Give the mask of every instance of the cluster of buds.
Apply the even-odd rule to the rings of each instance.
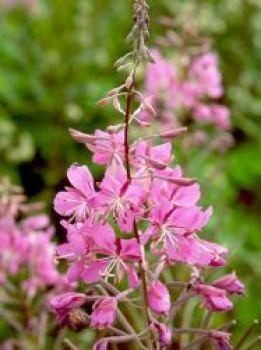
[[[104,177],[99,183],[95,182],[87,166],[74,164],[70,166],[67,173],[70,184],[64,191],[58,193],[54,201],[55,211],[65,218],[60,222],[67,231],[67,241],[57,248],[57,258],[68,261],[67,281],[73,285],[79,285],[79,291],[58,295],[51,302],[52,308],[61,324],[74,328],[72,315],[83,313],[86,326],[103,331],[103,337],[94,345],[94,349],[105,350],[109,344],[136,342],[140,349],[159,349],[175,342],[175,338],[182,333],[196,335],[198,343],[210,340],[217,350],[230,349],[228,329],[192,328],[186,329],[175,326],[176,316],[182,306],[192,298],[197,298],[204,309],[211,313],[228,311],[232,309],[231,296],[235,294],[244,295],[244,287],[233,272],[211,282],[204,272],[226,266],[225,256],[229,253],[225,247],[201,238],[200,233],[207,224],[212,214],[212,206],[204,210],[198,203],[201,195],[200,188],[195,179],[184,177],[181,168],[177,165],[173,167],[172,142],[180,135],[187,131],[185,127],[172,129],[140,138],[136,141],[131,140],[130,127],[135,121],[142,125],[142,112],[147,111],[152,120],[156,113],[149,100],[135,89],[135,69],[140,62],[136,57],[137,42],[142,43],[140,34],[146,32],[148,25],[147,4],[143,0],[135,1],[135,23],[131,35],[135,47],[132,53],[133,61],[125,83],[109,92],[98,104],[103,106],[111,101],[116,111],[124,114],[124,122],[118,125],[110,126],[104,131],[97,129],[93,135],[83,133],[76,130],[69,130],[75,140],[85,145],[93,154],[92,162],[106,167]],[[175,280],[173,266],[179,267],[184,266],[190,271],[189,276],[185,281]],[[140,309],[144,309],[144,318],[139,314],[139,321],[137,325],[130,322],[124,311],[134,313]],[[172,289],[181,290],[180,296],[173,296]],[[124,99],[127,105],[124,109],[119,99]],[[138,102],[138,108],[132,108],[133,100]],[[149,127],[151,121],[144,126]]]

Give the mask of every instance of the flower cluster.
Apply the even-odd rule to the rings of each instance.
[[[0,287],[6,285],[17,276],[24,276],[20,287],[24,290],[29,298],[34,297],[38,290],[44,290],[49,286],[53,286],[62,281],[57,269],[54,262],[55,246],[50,240],[53,235],[54,231],[49,219],[45,214],[35,214],[35,212],[40,206],[39,204],[29,205],[24,204],[25,199],[20,188],[12,185],[7,181],[3,180],[0,185],[0,276]],[[34,211],[31,215],[30,211]]]
[[[229,111],[226,106],[216,103],[210,103],[209,100],[217,100],[221,98],[223,94],[223,89],[221,75],[218,69],[218,60],[216,54],[210,52],[202,54],[192,59],[187,69],[185,78],[180,78],[173,63],[163,58],[160,52],[155,49],[152,54],[156,63],[148,67],[146,73],[146,94],[152,97],[152,104],[161,108],[161,115],[164,123],[168,124],[180,125],[179,113],[187,111],[195,121],[205,123],[213,123],[217,127],[224,130],[228,130],[230,126]]]
[[[180,307],[190,298],[197,297],[201,300],[202,307],[212,312],[227,311],[234,307],[229,297],[233,294],[244,294],[244,287],[233,272],[211,283],[207,282],[204,277],[204,271],[210,268],[218,268],[227,264],[225,258],[228,252],[225,247],[206,240],[201,237],[201,231],[207,224],[212,214],[212,207],[204,209],[198,204],[201,195],[199,184],[193,179],[185,177],[179,165],[173,166],[172,144],[176,137],[185,132],[186,128],[166,130],[157,135],[146,136],[135,141],[130,140],[129,129],[133,122],[144,123],[141,114],[145,111],[150,114],[150,123],[155,111],[150,100],[143,96],[135,87],[135,71],[141,62],[149,60],[151,56],[146,46],[147,28],[148,30],[147,6],[144,0],[135,0],[135,25],[129,39],[134,42],[134,51],[118,61],[117,66],[128,65],[129,58],[133,57],[133,66],[124,85],[110,91],[105,98],[100,101],[98,105],[105,105],[110,102],[118,112],[124,115],[124,123],[108,127],[106,131],[96,130],[93,135],[70,129],[71,134],[75,140],[85,145],[93,153],[93,163],[105,166],[105,173],[101,182],[95,182],[87,166],[75,164],[71,165],[67,174],[70,185],[63,191],[58,193],[54,201],[55,210],[63,217],[62,224],[67,231],[67,241],[57,248],[57,257],[68,262],[67,279],[69,283],[87,284],[88,288],[80,293],[74,292],[56,296],[52,301],[51,305],[61,324],[72,326],[72,312],[84,312],[84,316],[91,328],[106,329],[110,336],[102,338],[94,345],[94,349],[106,349],[109,343],[137,341],[142,349],[156,349],[171,343],[177,333],[201,333],[215,344],[216,349],[230,349],[229,334],[215,330],[173,329],[173,320]],[[190,84],[183,84],[184,94],[187,98],[181,102],[194,107],[194,103],[202,94],[217,98],[222,92],[219,76],[214,68],[216,61],[214,56],[208,55],[195,62],[191,68],[191,75],[193,79]],[[122,302],[134,309],[142,307],[144,311],[144,327],[139,331],[129,324],[122,312]],[[167,84],[175,80],[175,73],[163,62],[161,66],[149,69],[163,76],[166,89],[176,95],[175,87]],[[186,266],[191,273],[187,281],[176,281],[172,274],[173,266]],[[172,287],[183,288],[180,296],[175,300],[169,291]],[[161,80],[150,77],[149,85],[152,90]],[[132,111],[132,103],[135,98],[138,104],[136,109]],[[91,303],[92,311],[88,313],[86,309],[86,303]],[[166,282],[167,269],[173,279]],[[126,99],[126,110],[122,106],[121,99]],[[171,96],[167,104],[176,103]],[[196,83],[201,79],[206,85]],[[227,123],[222,119],[223,126],[227,127]]]
[[[180,26],[185,38],[179,36],[177,30],[168,29],[166,36],[158,40],[159,47],[151,51],[155,64],[146,67],[145,94],[157,112],[157,116],[160,122],[158,127],[162,129],[166,129],[170,127],[190,126],[190,131],[189,136],[184,138],[184,146],[187,150],[192,147],[203,145],[208,145],[212,139],[212,148],[222,153],[233,144],[233,139],[229,131],[231,127],[230,118],[230,110],[221,102],[224,92],[222,78],[219,68],[218,56],[213,51],[207,39],[202,37],[187,23]],[[213,125],[212,132],[215,138],[202,130],[203,126]],[[146,110],[142,114],[142,122],[149,122],[151,118],[150,114]],[[168,58],[163,57],[164,47],[170,47],[171,56]],[[173,22],[163,17],[162,23],[171,27]]]

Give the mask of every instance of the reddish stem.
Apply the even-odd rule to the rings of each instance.
[[[131,113],[131,104],[133,96],[134,84],[133,82],[127,92],[127,99],[125,119],[124,140],[125,160],[127,175],[128,182],[130,183],[132,182],[131,171],[130,161],[129,148],[129,124]],[[147,322],[148,328],[150,324],[149,309],[148,305],[147,280],[146,272],[144,266],[143,261],[141,261],[139,265],[142,284],[144,302],[145,306],[145,310]],[[141,247],[140,237],[138,232],[138,228],[136,220],[134,220],[134,223],[133,228],[135,237],[140,247]]]

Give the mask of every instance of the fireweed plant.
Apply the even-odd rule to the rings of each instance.
[[[133,44],[133,50],[116,62],[117,70],[128,69],[128,75],[124,84],[111,90],[98,104],[104,106],[111,102],[116,111],[124,115],[124,123],[108,127],[105,131],[98,130],[92,135],[70,129],[72,137],[93,152],[93,163],[106,166],[104,178],[96,184],[87,166],[72,164],[67,173],[71,185],[57,195],[54,201],[55,211],[65,218],[60,222],[67,231],[67,241],[57,248],[57,258],[68,261],[67,280],[73,285],[79,285],[79,291],[60,294],[51,299],[50,306],[62,326],[66,325],[76,330],[89,327],[100,331],[100,337],[92,349],[105,350],[111,344],[117,348],[117,343],[130,343],[140,349],[162,349],[177,342],[177,338],[183,334],[189,335],[189,340],[184,349],[198,348],[205,341],[210,342],[216,350],[231,349],[228,330],[230,325],[215,329],[208,328],[210,316],[214,313],[228,311],[234,308],[230,298],[235,294],[244,295],[244,287],[233,272],[209,283],[205,279],[206,272],[226,265],[225,257],[229,251],[224,247],[200,238],[200,233],[212,215],[212,208],[203,209],[197,204],[201,195],[199,186],[195,179],[184,177],[179,166],[173,166],[172,142],[178,136],[186,132],[186,128],[169,129],[134,141],[130,139],[130,128],[135,122],[141,127],[150,127],[151,121],[144,121],[141,116],[145,112],[155,117],[156,113],[148,97],[137,90],[135,82],[136,73],[140,66],[153,60],[148,48],[149,24],[148,6],[145,0],[134,0],[134,26],[126,41]],[[177,324],[178,311],[192,298],[198,298],[201,307],[207,311],[207,318],[199,328],[183,328]],[[166,272],[183,265],[190,271],[187,281],[179,281],[174,278],[166,279]],[[174,297],[172,291],[176,289],[180,295]],[[136,319],[131,320],[131,314],[136,311]]]
[[[38,212],[44,207],[39,203],[28,204],[21,188],[13,185],[6,179],[1,179],[0,184],[0,309],[1,329],[12,329],[14,337],[5,338],[0,344],[0,349],[31,349],[33,345],[38,349],[44,349],[48,331],[49,322],[52,317],[46,310],[51,295],[69,289],[68,284],[56,268],[55,259],[55,245],[51,240],[54,230],[47,215]],[[1,331],[1,340],[4,335]]]

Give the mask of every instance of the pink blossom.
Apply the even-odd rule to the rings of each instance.
[[[146,91],[148,95],[154,96],[158,96],[159,93],[167,93],[172,92],[175,87],[177,79],[176,76],[175,66],[163,58],[161,54],[158,50],[154,49],[151,53],[156,63],[152,65],[148,65],[146,75]],[[166,98],[168,99],[168,95]]]
[[[106,328],[110,326],[114,323],[116,317],[117,303],[117,299],[113,297],[105,297],[94,304],[93,311],[91,315],[91,321],[90,325],[92,328],[96,328],[101,329]]]
[[[162,199],[161,203],[153,208],[150,213],[149,217],[151,224],[145,233],[143,239],[145,242],[150,237],[152,237],[152,247],[156,254],[166,254],[170,261],[182,262],[190,265],[203,266],[208,265],[214,260],[217,255],[215,249],[207,248],[204,242],[198,239],[194,233],[201,230],[203,226],[205,226],[212,212],[211,207],[205,211],[196,206],[188,207],[177,207],[168,201]]]
[[[212,332],[211,333],[211,337],[213,345],[215,349],[216,350],[232,350],[233,348],[230,344],[229,340],[230,334],[224,332],[214,331]]]
[[[232,309],[233,305],[229,299],[228,299],[225,291],[221,289],[216,288],[212,286],[208,286],[203,284],[199,284],[196,288],[197,292],[198,293],[202,295],[203,299],[203,305],[208,309],[215,312],[220,311],[228,311]]]
[[[65,191],[59,192],[56,196],[54,202],[54,207],[57,213],[64,216],[73,218],[77,221],[83,221],[86,217],[91,216],[93,212],[89,204],[89,200],[95,193],[94,189],[94,185],[92,176],[89,171],[88,167],[84,166],[80,166],[73,164],[68,170],[67,175],[72,187],[68,187]]]
[[[69,260],[70,264],[66,274],[68,282],[72,283],[82,278],[85,268],[86,263],[92,258],[91,249],[93,245],[93,239],[91,235],[93,229],[95,229],[100,224],[95,224],[86,220],[84,224],[70,225],[66,225],[67,229],[67,242],[57,247],[57,254],[60,259],[64,259]]]
[[[92,207],[104,213],[104,215],[112,214],[122,231],[128,233],[132,231],[134,220],[134,218],[138,219],[138,216],[141,216],[142,212],[142,205],[145,195],[144,190],[139,186],[137,182],[129,183],[125,170],[121,164],[117,164],[115,168],[113,167],[108,168],[102,181],[99,186],[101,190],[96,196],[92,198],[91,203]]]
[[[167,345],[171,344],[172,336],[172,330],[167,326],[163,323],[153,323],[152,326],[157,332],[158,333],[159,341],[160,345],[163,347],[167,346]]]
[[[129,284],[131,288],[136,288],[138,283],[137,275],[135,269],[130,267],[130,262],[140,261],[141,257],[140,248],[135,238],[125,240],[116,237],[112,227],[108,224],[97,226],[93,232],[94,245],[93,252],[104,255],[106,257],[93,259],[85,269],[83,275],[84,280],[88,283],[92,283],[100,280],[103,276],[107,278],[115,276],[116,281],[120,281],[126,273],[129,279]]]
[[[212,105],[212,119],[215,124],[219,127],[224,130],[228,130],[230,127],[230,113],[227,107],[220,105]]]
[[[105,132],[98,129],[95,131],[94,135],[84,134],[75,130],[70,130],[73,137],[79,142],[85,144],[87,148],[93,152],[94,154],[92,159],[94,163],[103,165],[104,164],[111,164],[113,160],[120,161],[124,158],[124,131],[114,132]]]
[[[223,93],[222,81],[221,76],[218,70],[218,60],[217,56],[213,53],[208,53],[200,56],[195,59],[192,63],[189,71],[190,75],[190,79],[196,84],[198,90],[197,94],[201,96],[206,96],[211,97],[216,99],[221,97]]]
[[[170,299],[169,292],[165,285],[160,282],[161,281],[155,280],[151,283],[149,290],[148,291],[148,303],[151,310],[158,314],[163,314],[167,315],[169,313],[170,307]]]
[[[103,338],[99,340],[94,344],[93,349],[94,350],[107,350],[108,348],[108,340],[105,338]]]
[[[233,271],[233,273],[226,275],[220,278],[212,283],[213,286],[220,289],[224,289],[227,293],[232,294],[239,294],[244,295],[245,293],[245,288],[242,282],[238,280],[236,275]]]
[[[178,166],[173,169],[167,168],[161,171],[155,171],[155,175],[156,175],[151,183],[150,190],[150,196],[149,200],[151,201],[152,205],[156,203],[159,206],[163,198],[167,200],[177,206],[188,206],[190,207],[197,203],[200,197],[200,186],[196,183],[189,186],[182,186],[174,183],[173,180],[182,178],[182,170]],[[158,175],[161,178],[157,178]]]
[[[170,142],[165,143],[158,146],[152,146],[151,142],[142,141],[137,143],[135,147],[135,158],[134,163],[140,168],[147,168],[164,169],[170,164],[173,159],[171,152],[172,152],[172,146]]]
[[[49,307],[51,311],[55,313],[58,321],[61,325],[65,325],[72,326],[70,318],[70,314],[73,310],[77,309],[85,303],[86,299],[86,298],[85,294],[72,292],[68,292],[63,294],[57,295],[51,298],[49,303]]]

